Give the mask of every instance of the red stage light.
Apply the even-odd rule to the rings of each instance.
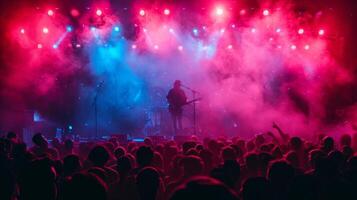
[[[23,29],[20,29],[21,34],[25,34],[25,29],[21,28]]]
[[[309,50],[310,48],[310,46],[309,45],[305,45],[304,48],[305,50]]]
[[[298,31],[298,35],[299,33],[300,35],[304,33],[304,29],[300,28]]]
[[[246,14],[246,10],[245,9],[241,9],[243,10],[240,10],[240,15],[245,15]]]
[[[46,27],[45,27],[42,29],[43,33],[47,34],[49,31],[50,30]]]
[[[224,14],[224,9],[221,7],[217,7],[216,10],[216,15],[220,16]]]
[[[141,9],[139,12],[140,15],[143,16],[145,15],[145,10]]]
[[[318,33],[320,36],[324,35],[325,33],[326,32],[322,29],[320,29]]]
[[[170,14],[170,10],[169,9],[165,9],[164,12],[165,15],[169,15]]]
[[[37,44],[37,48],[40,49],[42,49],[43,45],[42,47],[42,44]]]
[[[265,16],[268,16],[269,14],[269,10],[265,9],[263,12],[264,17]]]
[[[70,12],[70,14],[74,17],[80,16],[78,15],[80,14],[79,11],[77,9],[72,9]]]
[[[103,14],[101,10],[99,9],[97,9],[96,13],[99,17],[100,16]]]
[[[53,16],[54,15],[54,11],[52,10],[48,10],[47,14],[50,16]]]

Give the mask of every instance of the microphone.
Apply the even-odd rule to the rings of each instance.
[[[199,92],[185,85],[181,84],[182,87],[187,89],[195,93],[199,93]]]

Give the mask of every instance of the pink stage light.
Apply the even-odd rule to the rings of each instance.
[[[25,34],[25,29],[21,28],[23,29],[20,29],[21,34]]]
[[[318,33],[320,36],[324,35],[325,33],[324,29],[320,29]]]
[[[296,50],[297,46],[296,48],[296,45],[291,45],[291,47],[290,47],[292,50]]]
[[[183,50],[183,46],[179,45],[181,46],[178,46],[178,50],[181,51]]]
[[[227,47],[228,49],[232,49],[234,47],[232,45],[228,45]]]
[[[47,34],[49,31],[50,30],[46,27],[45,27],[42,29],[43,33]]]
[[[43,47],[42,44],[37,44],[37,48],[40,49],[44,48]]]
[[[145,11],[146,10],[141,9],[139,12],[140,15],[143,16],[146,14]]]
[[[246,14],[246,10],[245,9],[241,9],[243,10],[240,10],[240,15],[245,15]]]
[[[169,15],[170,14],[170,10],[169,9],[165,9],[164,12],[165,15]]]
[[[54,15],[54,11],[52,10],[48,10],[47,14],[50,16],[53,16]]]
[[[304,48],[305,50],[309,50],[310,48],[310,46],[309,45],[305,45]]]
[[[263,12],[264,17],[265,16],[268,16],[269,14],[269,10],[265,9]]]
[[[103,14],[102,10],[98,9],[96,11],[96,15],[101,16]]]
[[[298,34],[302,35],[303,33],[304,35],[304,29],[300,28],[298,31]]]
[[[256,28],[252,28],[251,31],[252,33],[256,33]]]
[[[221,7],[217,7],[216,10],[216,15],[221,16],[224,14],[224,9]]]
[[[134,44],[130,47],[132,47],[132,49],[136,49],[137,47],[138,46]]]
[[[276,30],[277,33],[280,33],[281,31],[280,27],[279,29],[278,27]]]
[[[157,50],[159,49],[159,46],[158,45],[154,45],[154,49]]]
[[[76,9],[71,9],[70,14],[74,17],[78,17],[80,14],[78,10]]]

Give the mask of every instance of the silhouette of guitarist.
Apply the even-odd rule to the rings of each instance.
[[[183,108],[182,108],[186,103],[187,105],[187,98],[185,93],[181,88],[181,81],[177,79],[174,83],[173,87],[168,93],[167,98],[169,105],[169,111],[171,115],[173,121],[173,125],[175,134],[176,134],[178,130],[182,130],[182,118]]]

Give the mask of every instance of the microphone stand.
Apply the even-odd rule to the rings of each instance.
[[[194,101],[193,104],[193,121],[194,135],[197,135],[197,125],[195,124],[197,124],[196,120],[197,122],[196,106],[196,101]],[[199,92],[187,86],[181,84],[182,87],[187,89],[191,91],[192,92],[193,100],[197,97],[196,96]]]
[[[100,90],[103,87],[104,81],[103,81],[98,84],[96,89],[94,98],[93,102],[95,118],[95,140],[99,139],[98,138],[98,104],[97,102]]]

